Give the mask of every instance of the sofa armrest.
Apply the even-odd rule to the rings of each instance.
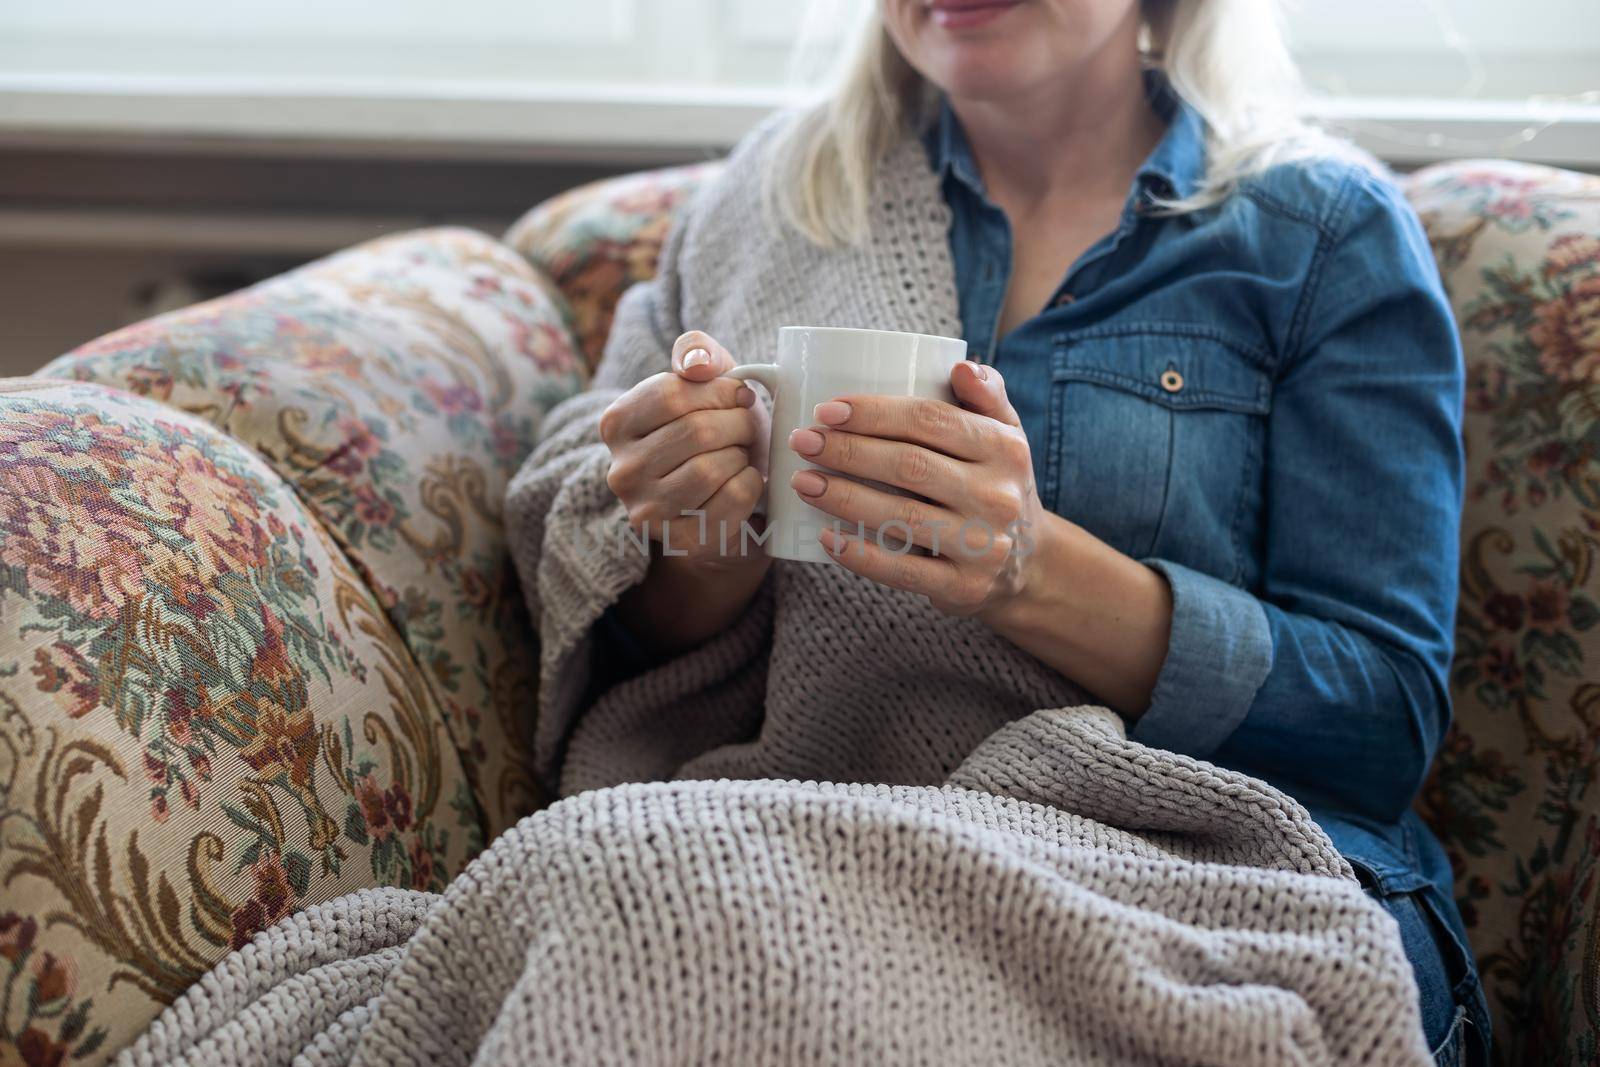
[[[92,1065],[104,1061],[228,951],[291,912],[370,885],[439,889],[482,847],[482,832],[465,773],[403,643],[369,590],[284,480],[249,449],[200,420],[153,401],[97,385],[24,378],[0,383],[0,927],[0,1061]]]
[[[492,836],[540,803],[526,744],[533,704],[533,641],[501,528],[503,488],[531,449],[544,411],[581,387],[585,374],[549,283],[523,259],[484,234],[451,228],[412,232],[370,242],[223,298],[156,318],[110,334],[56,360],[39,373],[118,386],[197,415],[257,451],[332,535],[403,638],[425,689],[407,698],[440,707]]]

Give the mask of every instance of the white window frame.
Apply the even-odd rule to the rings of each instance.
[[[0,0],[0,146],[138,146],[313,154],[351,152],[500,159],[548,158],[650,162],[724,150],[766,114],[794,99],[781,90],[729,84],[767,73],[781,60],[800,21],[801,0],[589,0],[583,9],[536,0],[457,0],[455,20],[437,42],[417,39],[437,0],[391,0],[366,14],[361,0],[290,0],[244,9],[213,5],[204,25],[184,27],[176,16],[191,0],[150,0],[134,8],[105,5],[106,35],[96,40],[79,27],[88,11],[113,0],[68,0]],[[1600,89],[1600,0],[1524,0],[1540,10],[1507,24],[1503,0],[1467,3],[1462,0],[1342,0],[1337,6],[1306,0],[1294,19],[1318,47],[1303,57],[1316,85],[1336,89],[1346,70],[1355,89],[1384,84],[1423,55],[1429,85],[1461,75],[1456,97],[1328,95],[1316,99],[1314,114],[1376,154],[1404,166],[1462,157],[1497,156],[1600,170],[1600,91],[1557,98],[1477,99],[1479,90],[1515,89],[1513,77],[1497,83],[1466,39],[1486,40],[1501,26],[1508,72],[1515,60],[1555,86]],[[303,60],[319,43],[281,38],[314,10],[325,12],[324,60]],[[483,37],[514,10],[520,13],[503,41]],[[628,76],[629,85],[583,79],[594,70]],[[210,42],[236,16],[259,20]],[[1562,36],[1536,22],[1557,16],[1564,20]]]

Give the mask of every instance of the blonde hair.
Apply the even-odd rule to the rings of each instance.
[[[1142,0],[1141,48],[1147,64],[1163,72],[1172,88],[1203,119],[1207,133],[1207,171],[1193,195],[1157,205],[1162,212],[1174,214],[1202,209],[1224,200],[1242,179],[1285,161],[1328,155],[1352,155],[1354,151],[1306,123],[1299,115],[1300,80],[1283,31],[1281,0]],[[869,0],[853,46],[824,97],[798,115],[778,139],[775,165],[768,169],[768,199],[783,220],[823,247],[858,244],[866,239],[872,186],[879,160],[901,139],[930,120],[939,91],[905,60],[883,26],[878,0]]]

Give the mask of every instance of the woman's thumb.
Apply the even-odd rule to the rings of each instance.
[[[720,376],[735,366],[735,362],[727,351],[710,336],[700,331],[689,331],[679,337],[673,348],[672,366],[675,373],[687,380],[695,382],[704,382]]]
[[[997,369],[965,359],[952,370],[951,385],[959,403],[968,410],[1014,426],[1020,426],[1020,420],[1008,398],[1004,381]]]

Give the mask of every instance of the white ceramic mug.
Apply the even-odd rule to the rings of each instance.
[[[954,366],[966,358],[966,341],[942,336],[852,328],[792,326],[779,328],[776,363],[741,365],[728,372],[731,377],[754,380],[766,388],[773,401],[769,475],[764,501],[767,521],[764,550],[775,558],[815,562],[835,562],[817,539],[822,530],[838,527],[849,533],[856,528],[806,503],[789,483],[800,469],[829,469],[808,462],[787,446],[792,431],[816,424],[812,413],[817,404],[842,396],[869,394],[933,398],[955,403],[949,379]]]

